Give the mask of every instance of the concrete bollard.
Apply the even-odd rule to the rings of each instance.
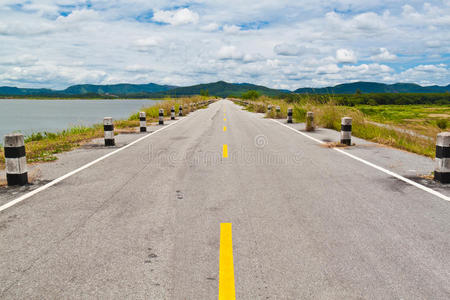
[[[171,111],[171,120],[175,120],[175,108],[176,107],[172,106]]]
[[[141,112],[139,113],[140,127],[140,132],[146,132],[147,130],[146,118],[146,114],[145,112]]]
[[[163,109],[159,109],[159,125],[163,125],[164,123],[164,111]]]
[[[288,108],[287,113],[287,123],[293,123],[292,118],[293,112],[292,108]]]
[[[307,112],[306,119],[306,131],[314,131],[315,128],[314,123],[314,113],[312,112]]]
[[[18,133],[14,133],[5,136],[4,141],[4,154],[5,158],[6,172],[7,182],[8,186],[21,185],[26,185],[28,182],[28,178],[26,158],[26,154],[24,142],[24,138],[23,134]]]
[[[434,175],[435,180],[445,184],[450,182],[450,132],[442,132],[437,135],[436,146],[436,154],[435,161],[436,165]]]
[[[103,122],[104,126],[104,134],[105,146],[113,146],[115,145],[114,130],[113,120],[112,117],[105,117]]]
[[[181,104],[179,107],[179,112],[178,116],[180,117],[183,116],[183,108]]]
[[[343,144],[350,146],[351,144],[351,140],[352,122],[352,118],[348,117],[344,117],[341,121],[341,138],[340,143]]]

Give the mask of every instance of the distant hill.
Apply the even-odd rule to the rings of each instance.
[[[84,97],[88,98],[99,97],[148,98],[159,98],[169,96],[187,96],[200,94],[201,91],[208,91],[209,95],[222,97],[233,96],[240,96],[249,90],[255,90],[262,95],[271,96],[277,96],[281,94],[288,94],[293,92],[287,90],[273,89],[263,86],[246,83],[229,83],[222,81],[212,83],[202,84],[184,87],[179,87],[168,85],[160,85],[152,83],[144,84],[132,84],[96,85],[87,84],[71,86],[63,90],[21,88],[4,86],[0,88],[0,96],[22,97]],[[358,90],[365,94],[370,93],[441,93],[450,92],[450,85],[446,86],[431,86],[423,87],[417,84],[409,83],[398,83],[390,85],[372,82],[356,82],[354,83],[341,84],[333,87],[319,88],[301,88],[294,91],[294,93],[305,94],[355,94]]]
[[[92,85],[88,84],[80,85],[75,85],[68,88],[60,92],[64,94],[73,95],[93,93],[102,95],[103,94],[126,95],[130,94],[141,93],[147,93],[162,92],[170,90],[176,87],[172,86],[155,84],[151,83],[148,84],[126,84],[104,85]]]
[[[0,87],[0,96],[46,96],[63,97],[90,96],[88,97],[102,96],[135,97],[141,98],[146,97],[184,96],[197,95],[202,91],[208,91],[209,95],[222,97],[233,96],[240,96],[249,90],[257,90],[261,95],[275,96],[284,93],[291,93],[287,90],[282,90],[272,89],[262,86],[245,83],[229,83],[222,81],[217,82],[184,87],[180,87],[165,85],[160,85],[152,83],[139,85],[133,84],[97,85],[88,84],[71,86],[64,90],[36,89],[24,89],[13,87]]]
[[[450,92],[450,85],[444,86],[431,86],[423,87],[417,84],[411,83],[398,83],[390,85],[381,83],[369,82],[357,82],[353,83],[349,83],[337,85],[333,87],[317,88],[300,88],[294,91],[294,93],[305,94],[355,94],[358,90],[362,93],[439,93]]]
[[[4,87],[0,87],[0,95],[16,96],[33,95],[39,95],[51,93],[55,92],[49,89],[42,89],[22,88],[3,86]]]
[[[200,91],[207,91],[211,95],[222,97],[233,96],[240,96],[244,93],[250,90],[254,90],[258,92],[263,95],[271,96],[275,96],[284,93],[291,93],[287,90],[283,90],[273,89],[262,86],[252,84],[244,83],[228,83],[223,81],[219,81],[214,83],[202,84],[186,87],[180,87],[169,91],[168,93],[172,95],[182,96],[183,95],[195,95],[200,94]]]
[[[4,86],[0,88],[0,95],[7,96],[58,96],[62,97],[65,96],[80,96],[88,94],[91,95],[112,95],[123,96],[131,94],[146,94],[164,92],[175,88],[175,86],[164,85],[160,85],[152,83],[147,84],[125,84],[103,85],[94,85],[88,84],[71,86],[64,90],[38,89],[34,89],[11,87]]]

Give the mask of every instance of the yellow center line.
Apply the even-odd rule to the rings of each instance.
[[[227,144],[223,144],[223,158],[227,158],[228,156],[228,148]]]
[[[235,300],[235,290],[234,267],[233,258],[232,235],[232,223],[220,223],[220,247],[219,278],[219,300]]]
[[[224,132],[227,131],[227,127],[225,126],[223,126],[223,130]]]
[[[224,118],[224,121],[226,121],[226,118]]]

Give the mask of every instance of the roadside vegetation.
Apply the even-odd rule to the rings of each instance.
[[[25,137],[25,141],[27,160],[30,163],[52,161],[57,159],[56,154],[66,151],[72,150],[88,142],[93,139],[103,137],[103,124],[97,124],[90,127],[79,126],[75,127],[55,133],[47,132],[37,132]],[[140,111],[145,111],[147,115],[147,124],[158,121],[160,108],[164,109],[164,113],[166,117],[170,117],[171,111],[171,107],[175,105],[176,115],[178,115],[178,107],[183,104],[183,116],[202,107],[191,105],[211,98],[209,97],[195,96],[195,97],[172,99],[167,99],[158,103],[153,106],[144,108]],[[130,116],[128,120],[120,120],[114,121],[114,124],[116,133],[124,132],[127,133],[138,132],[139,122],[139,112]],[[0,169],[4,169],[5,165],[4,151],[3,147],[0,147]]]
[[[302,96],[298,101],[288,101],[284,99],[275,99],[263,96],[259,97],[255,101],[250,101],[247,110],[264,114],[270,118],[286,119],[288,107],[293,108],[293,118],[295,122],[305,122],[306,111],[313,111],[315,124],[320,127],[327,128],[340,131],[341,118],[345,116],[353,117],[352,135],[371,141],[393,147],[430,157],[435,157],[435,141],[437,133],[450,129],[450,104],[444,105],[359,105],[346,106],[336,100],[334,96],[327,95],[319,98]],[[275,111],[276,106],[280,106],[280,112]],[[268,105],[272,105],[271,111],[267,110]]]

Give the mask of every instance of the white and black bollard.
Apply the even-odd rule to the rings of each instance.
[[[159,109],[159,125],[164,125],[164,111],[163,109]]]
[[[288,108],[287,113],[287,123],[293,123],[292,118],[293,114],[293,110],[292,108]]]
[[[272,105],[268,105],[267,110],[270,112],[272,109]]]
[[[442,132],[437,135],[436,146],[436,154],[435,161],[436,165],[434,175],[435,180],[445,184],[450,183],[450,132]]]
[[[104,136],[105,146],[115,146],[114,129],[113,121],[112,117],[105,117],[103,122],[104,126]]]
[[[280,111],[280,106],[276,106],[276,113],[280,113],[281,109]]]
[[[147,131],[146,114],[145,112],[141,112],[139,113],[140,127],[140,132],[145,132]]]
[[[23,134],[18,133],[14,133],[5,136],[4,141],[4,154],[5,158],[6,172],[7,182],[8,186],[21,185],[26,185],[28,182],[28,177],[26,159],[26,154],[24,142],[24,138]]]
[[[180,117],[183,116],[183,108],[181,104],[179,106],[179,112],[178,116]]]
[[[307,112],[306,119],[306,131],[314,131],[315,127],[314,122],[314,113],[312,112]]]
[[[340,143],[343,144],[350,146],[351,144],[351,140],[352,122],[352,118],[348,117],[345,117],[341,119],[341,138]]]
[[[176,107],[172,106],[171,111],[171,120],[175,120],[175,108]]]

